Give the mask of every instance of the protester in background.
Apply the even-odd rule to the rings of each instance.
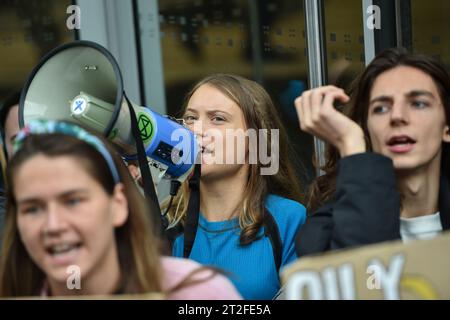
[[[297,249],[300,256],[327,250],[374,243],[401,238],[405,242],[417,239],[429,239],[450,228],[450,79],[449,74],[440,63],[429,57],[409,54],[402,49],[391,49],[382,53],[371,62],[356,82],[356,89],[350,97],[341,89],[331,85],[307,91],[295,101],[302,129],[330,143],[324,175],[318,178],[312,186],[309,201],[309,209],[316,210],[297,235]],[[349,103],[348,117],[332,107],[334,102]]]
[[[0,297],[41,295],[46,296],[163,293],[170,299],[239,299],[240,295],[226,278],[214,271],[187,260],[159,256],[159,240],[153,233],[148,209],[121,159],[102,138],[75,125],[69,123],[40,120],[29,123],[16,139],[16,152],[11,159],[7,174],[7,211],[3,244],[3,253],[0,265]],[[80,273],[79,288],[68,287],[68,277],[78,269]]]
[[[0,133],[2,141],[2,148],[0,158],[1,158],[2,174],[6,168],[7,159],[12,149],[12,144],[16,136],[20,129],[19,126],[19,110],[20,90],[7,97],[1,106],[0,111]],[[3,228],[5,208],[4,181],[3,174],[0,180],[0,248],[1,246],[1,237]]]
[[[20,129],[19,124],[19,111],[20,91],[12,94],[4,101],[0,110],[0,130],[3,144],[5,152],[5,155],[9,158],[12,152],[12,148],[14,140],[16,136]]]

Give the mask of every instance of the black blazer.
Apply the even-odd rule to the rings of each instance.
[[[296,237],[296,249],[299,257],[310,254],[331,250],[400,239],[400,196],[396,186],[396,179],[392,160],[384,156],[373,153],[361,153],[340,159],[334,201],[329,202],[307,218],[306,222],[300,229]],[[442,175],[440,183],[439,200],[439,210],[443,230],[450,230],[450,181]]]

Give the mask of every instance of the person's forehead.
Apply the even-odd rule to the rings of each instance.
[[[412,91],[428,91],[435,95],[438,95],[438,89],[433,79],[430,75],[419,69],[407,66],[401,66],[386,71],[382,73],[375,79],[371,92],[371,98],[372,98],[378,95],[390,95],[407,94]]]
[[[64,155],[58,156],[49,156],[41,154],[37,154],[29,158],[15,170],[14,178],[17,183],[19,183],[23,190],[44,191],[45,187],[54,186],[58,188],[64,188],[68,186],[72,188],[79,188],[90,185],[95,182],[85,167],[79,159],[69,156]]]
[[[194,93],[191,97],[188,104],[187,109],[192,109],[202,111],[219,110],[228,111],[226,112],[234,111],[240,107],[227,95],[217,88],[208,84],[206,84],[199,87]]]

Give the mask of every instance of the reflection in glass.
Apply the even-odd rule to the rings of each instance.
[[[362,1],[358,0],[325,0],[325,23],[326,51],[328,74],[328,84],[335,85],[347,90],[350,84],[363,69],[365,65],[362,5]]]
[[[283,1],[213,0],[206,1],[198,0],[164,1],[158,2],[167,108],[169,115],[178,116],[184,96],[192,85],[206,75],[213,73],[234,73],[260,82],[271,95],[277,106],[296,152],[293,156],[299,173],[299,177],[305,184],[312,176],[314,171],[312,167],[312,137],[300,132],[296,113],[293,102],[307,87],[307,63],[303,5],[303,1]]]
[[[446,0],[435,0],[431,1],[427,0],[415,0],[410,2],[411,7],[412,44],[413,52],[427,54],[435,57],[439,59],[448,66],[450,66],[450,22],[449,18],[450,10],[450,1]]]

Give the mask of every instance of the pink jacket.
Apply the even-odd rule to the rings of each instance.
[[[211,277],[213,271],[207,269],[197,273],[190,278],[189,281],[194,280],[195,284],[184,286],[180,289],[170,294],[166,299],[175,300],[241,300],[242,298],[233,285],[226,277],[220,274],[216,274]],[[202,266],[196,262],[186,259],[170,257],[162,257],[161,261],[163,272],[162,286],[164,291],[169,291],[183,281],[189,274]],[[45,283],[41,291],[40,297],[47,297],[49,292],[47,283]]]
[[[193,276],[194,280],[208,279],[207,280],[185,287],[169,295],[168,299],[175,300],[238,300],[243,299],[231,282],[224,276],[220,274],[217,274],[210,278],[212,270],[204,270]],[[171,257],[162,257],[162,267],[164,272],[163,287],[164,290],[169,290],[181,282],[193,271],[202,266],[201,265],[191,260]]]

